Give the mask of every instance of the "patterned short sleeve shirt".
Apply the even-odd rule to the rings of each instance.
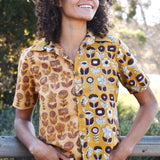
[[[109,35],[103,38],[99,38],[92,33],[88,31],[86,36],[79,49],[74,64],[65,54],[64,50],[57,44],[51,44],[47,45],[44,41],[41,41],[24,52],[21,56],[18,75],[17,86],[14,102],[14,107],[21,109],[26,109],[34,106],[38,96],[40,107],[40,137],[48,143],[58,147],[66,151],[64,154],[74,154],[76,160],[80,159],[82,154],[83,160],[92,159],[109,159],[110,152],[119,142],[120,138],[119,131],[119,127],[117,113],[117,101],[119,89],[119,81],[127,88],[130,93],[136,93],[141,92],[149,86],[149,80],[126,45],[121,40]]]

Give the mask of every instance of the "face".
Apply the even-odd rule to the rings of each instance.
[[[60,0],[60,8],[62,15],[62,17],[70,18],[72,19],[88,21],[92,20],[98,8],[99,4],[99,0]]]

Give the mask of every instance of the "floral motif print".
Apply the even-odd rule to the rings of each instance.
[[[104,132],[104,137],[111,137],[111,134],[112,130],[107,124],[105,128],[102,128],[103,134]]]
[[[71,121],[70,124],[67,125],[68,128],[68,130],[70,133],[68,133],[68,135],[70,138],[75,138],[78,135],[79,131],[78,130],[76,131],[77,127],[76,127],[76,123]],[[76,131],[76,132],[75,131]]]
[[[51,144],[64,151],[66,156],[74,154],[75,159],[78,160],[83,156],[83,160],[92,159],[104,159],[108,160],[112,149],[116,146],[120,139],[117,111],[117,101],[119,85],[118,86],[119,80],[128,89],[130,93],[134,93],[141,92],[149,86],[149,80],[126,45],[121,41],[113,36],[108,36],[103,38],[97,37],[91,32],[88,32],[85,39],[82,43],[76,57],[75,64],[66,56],[64,50],[57,44],[46,44],[43,40],[34,45],[32,48],[25,50],[20,59],[18,73],[18,77],[15,97],[13,105],[17,108],[22,109],[32,108],[35,104],[39,96],[40,103],[40,128],[39,130],[40,138],[49,144]],[[79,121],[79,128],[78,125],[78,119]]]
[[[59,75],[54,73],[53,73],[49,76],[49,80],[53,83],[54,83],[58,82],[59,78],[58,80]]]
[[[62,134],[65,130],[65,125],[61,123],[58,123],[56,127],[55,127],[58,132],[58,133]]]
[[[128,48],[123,42],[112,36],[109,36],[102,38],[97,37],[90,32],[86,35],[86,38],[79,48],[83,48],[83,53],[81,50],[76,56],[74,72],[76,72],[75,79],[75,85],[76,93],[82,92],[77,96],[78,106],[78,111],[80,130],[80,137],[82,148],[82,154],[84,160],[91,159],[99,160],[100,159],[104,159],[108,160],[112,149],[119,143],[119,129],[117,113],[117,103],[118,91],[119,87],[118,82],[121,81],[124,86],[132,93],[140,92],[147,88],[149,84],[149,80],[148,79]],[[86,132],[84,128],[87,128]]]
[[[77,107],[75,94],[73,94],[73,88],[75,88],[74,81],[73,64],[65,55],[57,45],[54,49],[57,52],[53,52],[51,45],[51,51],[47,45],[47,51],[39,46],[46,44],[42,41],[37,44],[31,48],[26,50],[22,54],[19,62],[18,79],[17,84],[17,88],[13,105],[17,108],[22,109],[28,109],[34,107],[35,104],[39,96],[40,118],[39,125],[39,133],[40,139],[49,144],[56,146],[61,152],[65,151],[65,155],[70,157],[73,153],[76,159],[77,160],[81,159],[81,147],[78,142],[79,140],[78,122],[77,111]]]
[[[71,77],[71,73],[69,72],[67,72],[63,71],[62,75],[61,73],[62,81],[64,81],[68,82],[68,81]]]

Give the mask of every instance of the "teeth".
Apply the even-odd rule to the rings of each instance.
[[[83,8],[92,8],[92,6],[88,5],[81,5],[78,7]]]

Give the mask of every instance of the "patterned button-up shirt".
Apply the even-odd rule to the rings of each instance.
[[[24,109],[33,107],[36,102],[38,95],[40,102],[40,137],[48,143],[73,153],[76,159],[80,159],[80,152],[79,143],[81,143],[83,159],[109,159],[110,152],[119,143],[119,129],[117,113],[117,102],[119,87],[119,80],[128,89],[130,93],[134,93],[141,92],[149,86],[149,81],[147,77],[128,48],[123,42],[112,36],[107,36],[103,38],[95,37],[92,32],[88,32],[78,51],[74,64],[65,54],[64,50],[57,44],[51,44],[47,45],[44,41],[39,42],[27,51],[22,54],[19,66],[19,72],[17,86],[14,103],[15,108]],[[79,136],[78,133],[78,120],[79,122]],[[77,107],[78,105],[78,115],[76,114]],[[78,137],[80,137],[80,142],[78,142]]]

